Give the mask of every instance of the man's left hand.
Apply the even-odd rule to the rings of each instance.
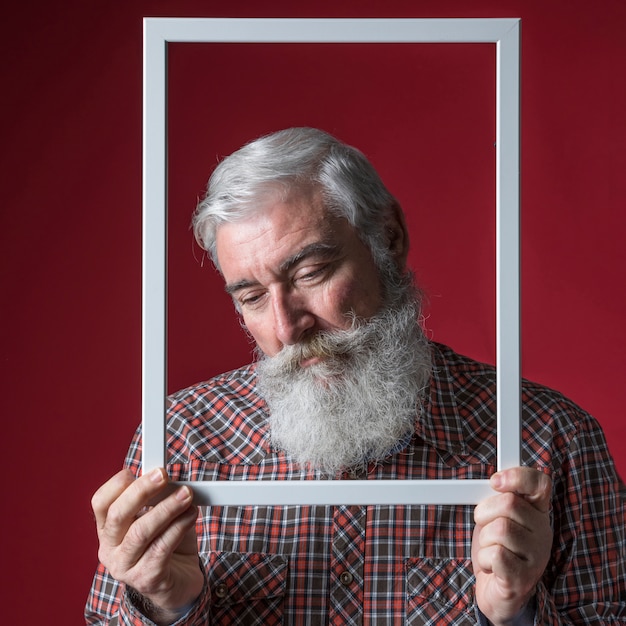
[[[476,524],[472,543],[472,560],[476,581],[476,600],[481,612],[496,626],[510,624],[524,609],[534,594],[536,585],[542,575],[549,560],[553,535],[550,523],[551,480],[546,474],[528,467],[516,467],[496,473],[490,478],[491,486],[500,493],[479,503],[475,509],[474,516]]]

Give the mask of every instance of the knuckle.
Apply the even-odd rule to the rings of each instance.
[[[151,553],[154,559],[158,562],[162,562],[164,559],[168,558],[171,553],[171,548],[167,542],[164,537],[160,536],[152,543],[151,548]]]
[[[542,493],[547,496],[551,494],[552,490],[552,478],[547,474],[542,472],[540,476],[540,488]]]
[[[115,528],[121,526],[125,521],[126,516],[122,511],[120,507],[117,503],[113,503],[109,508],[106,515],[105,528],[111,527]]]
[[[130,525],[127,531],[122,546],[130,546],[133,548],[143,546],[149,543],[150,538],[144,523],[142,523],[142,519],[140,518]]]
[[[483,504],[479,503],[474,509],[473,514],[473,516],[475,524],[480,524],[482,517]]]
[[[96,515],[105,511],[108,505],[104,497],[101,488],[92,495],[90,502],[92,510]]]
[[[95,512],[101,508],[99,493],[97,492],[92,495],[90,502],[91,507],[94,512]]]
[[[501,495],[502,502],[505,510],[509,512],[514,510],[517,505],[519,500],[519,496],[512,492],[506,492]]]
[[[512,523],[510,519],[505,517],[500,517],[493,521],[493,529],[496,536],[501,537],[505,537],[512,533]]]

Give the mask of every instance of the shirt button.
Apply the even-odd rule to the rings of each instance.
[[[228,594],[228,587],[225,583],[221,583],[216,586],[215,590],[215,594],[218,598],[222,599],[226,597]]]
[[[348,571],[345,571],[340,574],[339,579],[342,585],[347,586],[348,586],[353,582],[354,578],[352,574]]]

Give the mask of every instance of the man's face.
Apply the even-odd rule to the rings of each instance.
[[[300,195],[286,201],[276,200],[250,218],[232,223],[225,223],[218,228],[216,240],[218,261],[226,283],[226,289],[232,296],[247,328],[264,354],[273,357],[285,346],[296,344],[317,332],[349,328],[352,323],[351,313],[365,320],[379,311],[382,305],[382,292],[379,273],[368,248],[361,242],[354,229],[346,220],[332,216],[325,208],[317,195]]]

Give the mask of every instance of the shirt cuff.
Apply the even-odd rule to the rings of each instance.
[[[204,586],[196,601],[189,605],[181,609],[181,616],[174,622],[169,626],[183,626],[205,625],[209,623],[209,604],[210,594],[205,576]],[[120,608],[119,621],[126,626],[155,626],[155,623],[143,614],[141,610],[133,600],[133,593],[126,589]]]

